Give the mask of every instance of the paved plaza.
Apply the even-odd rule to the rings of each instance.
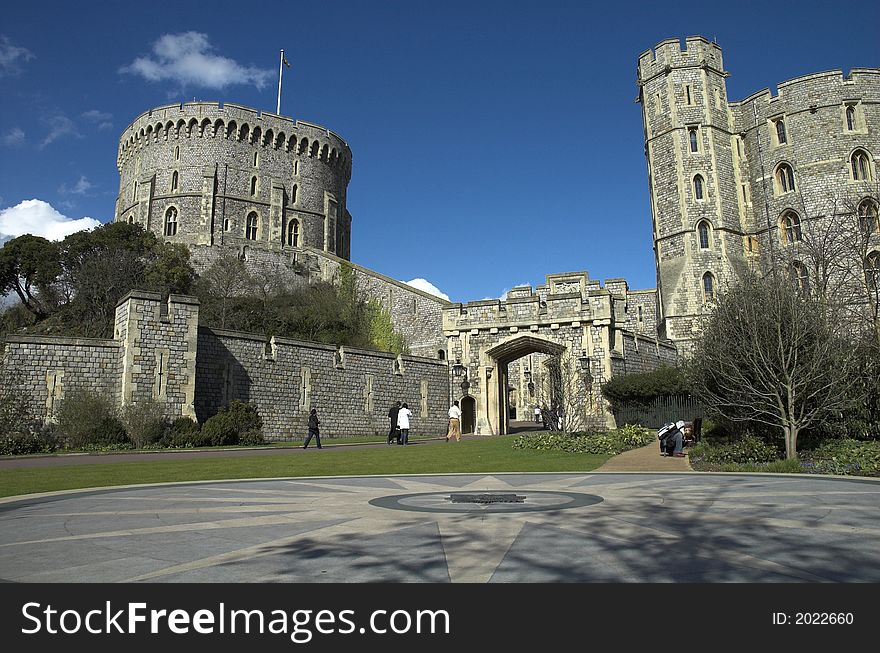
[[[794,476],[663,472],[601,473],[470,474],[279,479],[190,483],[92,490],[5,499],[0,502],[0,579],[11,582],[629,582],[880,582],[880,482],[864,479]]]

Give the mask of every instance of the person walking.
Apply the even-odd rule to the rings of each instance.
[[[308,435],[302,448],[306,449],[313,436],[315,437],[317,446],[318,449],[322,449],[319,432],[319,426],[320,422],[317,416],[315,408],[312,408],[308,420]]]
[[[454,437],[457,443],[461,438],[460,422],[461,418],[461,411],[459,407],[459,403],[456,399],[448,411],[449,419],[449,423],[446,438],[446,442],[449,442],[450,438]]]
[[[535,423],[541,423],[541,411],[540,407],[536,405],[534,409],[534,415]]]
[[[408,407],[407,403],[404,401],[398,413],[398,426],[400,430],[400,445],[407,445],[410,427],[410,418],[412,414]]]
[[[394,443],[399,444],[401,438],[398,426],[398,414],[401,407],[401,402],[397,401],[390,409],[388,413],[390,420],[390,428],[388,436],[387,444],[390,445]]]

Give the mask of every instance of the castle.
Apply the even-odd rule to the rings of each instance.
[[[464,432],[507,434],[511,418],[529,419],[536,404],[563,405],[569,428],[611,427],[615,424],[600,390],[611,377],[673,364],[689,349],[716,295],[748,266],[783,265],[802,288],[842,277],[835,290],[856,289],[852,302],[870,303],[880,272],[876,170],[880,113],[880,69],[854,69],[847,78],[837,71],[806,76],[779,85],[777,96],[765,90],[737,103],[728,101],[720,46],[692,36],[683,50],[678,40],[664,41],[639,57],[638,76],[644,128],[658,289],[631,290],[624,279],[592,280],[586,272],[549,274],[544,285],[515,287],[504,299],[451,303],[349,261],[353,219],[347,208],[347,186],[352,174],[352,151],[340,136],[323,127],[233,104],[194,102],[157,107],[138,116],[121,136],[117,159],[120,181],[114,220],[137,223],[167,241],[188,245],[198,272],[226,251],[238,255],[253,273],[297,283],[332,280],[343,262],[353,267],[359,292],[384,304],[412,354],[401,356],[200,327],[196,298],[132,291],[118,305],[113,340],[8,336],[3,368],[30,397],[35,414],[51,419],[66,391],[83,388],[106,395],[119,406],[150,400],[159,402],[169,417],[185,415],[204,420],[233,398],[256,402],[270,440],[299,436],[310,406],[318,405],[327,416],[327,435],[384,434],[390,400],[409,401],[419,433],[442,435],[449,401],[461,400]],[[841,228],[840,216],[852,218],[862,248],[826,280],[809,244],[812,236]]]
[[[776,95],[765,89],[737,102],[729,102],[721,48],[701,37],[689,37],[683,49],[678,39],[664,40],[638,57],[638,82],[643,121],[657,276],[661,333],[687,351],[699,331],[701,317],[708,312],[716,295],[734,281],[739,271],[750,267],[783,269],[799,287],[827,293],[855,305],[875,303],[880,261],[877,160],[880,152],[880,69],[852,69],[846,78],[841,71],[815,73],[780,83]]]

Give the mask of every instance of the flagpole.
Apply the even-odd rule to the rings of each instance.
[[[278,93],[277,98],[276,114],[280,115],[280,104],[281,98],[282,78],[283,70],[284,52],[283,48],[280,52],[279,69]]]

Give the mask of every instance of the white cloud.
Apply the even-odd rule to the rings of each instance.
[[[25,133],[20,127],[14,127],[2,136],[2,143],[7,146],[14,146],[22,144],[25,139]]]
[[[0,243],[11,238],[26,234],[31,234],[53,240],[60,240],[73,233],[81,230],[95,228],[101,224],[98,220],[88,217],[72,219],[60,213],[47,202],[36,199],[22,201],[15,206],[0,210]]]
[[[451,301],[448,295],[439,290],[438,288],[428,281],[422,278],[416,278],[405,282],[406,284],[423,291],[446,300]]]
[[[4,35],[0,35],[0,77],[18,75],[22,70],[21,64],[35,58],[34,54],[25,48],[12,45],[11,41]]]
[[[43,122],[49,126],[49,130],[46,136],[39,145],[40,149],[44,148],[55,141],[65,136],[73,136],[77,138],[82,138],[73,121],[63,114],[55,114],[43,119]]]
[[[94,186],[83,174],[81,177],[73,187],[69,187],[65,184],[63,184],[58,188],[60,194],[69,194],[86,195],[89,190]]]
[[[109,113],[98,110],[85,111],[81,116],[82,118],[95,124],[99,130],[109,129],[113,126],[112,121],[113,115]]]
[[[169,80],[184,86],[189,85],[214,89],[222,89],[230,85],[249,84],[261,89],[273,78],[273,70],[241,65],[233,60],[212,53],[213,49],[206,34],[192,31],[183,33],[162,35],[152,46],[154,57],[138,57],[130,64],[121,68],[119,72],[138,75],[149,81],[155,82]]]

